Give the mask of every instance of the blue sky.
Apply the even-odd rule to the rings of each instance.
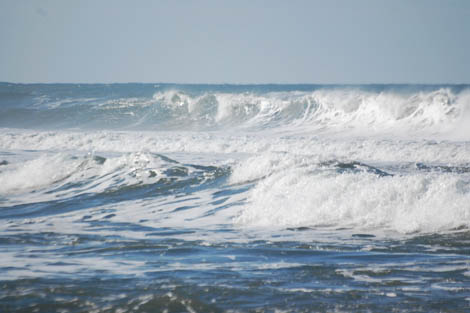
[[[19,82],[164,82],[187,83],[461,83],[470,83],[470,0],[392,0],[258,1],[192,1],[188,0],[160,1],[119,1],[1,0],[0,5],[0,81]]]

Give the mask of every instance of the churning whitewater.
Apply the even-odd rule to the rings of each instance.
[[[356,86],[284,85],[64,84],[0,84],[0,311],[131,312],[311,311],[384,311],[384,307],[401,311],[464,311],[470,307],[470,85],[360,85]]]

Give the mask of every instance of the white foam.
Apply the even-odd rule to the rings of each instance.
[[[0,173],[0,195],[5,197],[12,201],[19,201],[24,203],[64,198],[73,195],[92,192],[96,193],[113,190],[125,186],[142,185],[156,182],[162,178],[169,177],[164,171],[175,165],[171,162],[154,154],[148,153],[135,152],[106,158],[96,157],[92,154],[80,155],[74,155],[66,153],[43,153],[38,155],[34,154],[32,159],[9,164]],[[191,175],[194,169],[186,166],[187,175]],[[61,188],[74,183],[75,188]]]
[[[62,150],[85,151],[129,152],[148,151],[159,153],[175,153],[179,152],[192,153],[246,153],[250,154],[264,152],[289,152],[301,155],[317,156],[321,158],[329,158],[361,160],[371,162],[426,162],[451,164],[456,163],[467,163],[470,158],[470,142],[459,142],[428,140],[383,139],[379,138],[345,138],[323,137],[308,135],[298,136],[294,135],[282,136],[270,132],[250,133],[212,132],[125,132],[103,131],[96,132],[76,131],[41,131],[10,129],[0,129],[0,150],[44,150],[53,151]]]
[[[36,189],[53,184],[55,182],[62,180],[72,174],[80,163],[80,160],[69,159],[65,154],[58,154],[51,156],[44,155],[35,159],[24,162],[11,165],[5,170],[0,173],[0,195],[6,195],[14,193],[28,191],[26,190]]]
[[[306,92],[295,91],[289,92],[272,92],[260,94],[250,93],[210,93],[194,96],[174,90],[156,93],[152,99],[173,110],[179,119],[189,118],[191,120],[203,119],[224,127],[228,125],[246,128],[273,127],[283,126],[288,129],[295,128],[319,132],[342,132],[369,135],[373,133],[407,135],[411,132],[422,135],[455,133],[456,125],[460,123],[470,107],[470,93],[466,90],[455,94],[449,87],[430,91],[403,92],[391,91],[367,91],[356,88],[338,88],[336,89],[322,89]]]
[[[318,134],[374,135],[381,134],[410,136],[410,132],[415,136],[439,135],[455,138],[469,138],[468,134],[462,131],[460,125],[464,125],[468,120],[466,113],[470,107],[470,93],[467,89],[458,93],[446,87],[429,91],[417,90],[413,92],[392,90],[382,91],[363,90],[359,88],[328,88],[305,92],[300,91],[257,93],[206,93],[195,95],[176,90],[172,90],[155,93],[152,99],[124,99],[118,103],[138,102],[145,106],[151,105],[168,109],[171,115],[165,117],[171,125],[180,120],[182,129],[192,129],[196,126],[250,129],[258,130],[262,128],[283,128],[277,131],[293,131],[314,132]]]
[[[250,193],[246,206],[235,220],[237,224],[245,226],[328,226],[374,229],[387,229],[403,233],[422,232],[435,232],[449,230],[461,227],[470,227],[470,180],[468,176],[448,173],[411,173],[385,177],[380,177],[376,174],[365,172],[339,174],[332,170],[324,170],[314,162],[310,162],[303,157],[285,156],[274,161],[264,161],[256,162],[252,159],[236,168],[233,175],[234,182],[243,181],[244,175],[247,180],[253,179],[249,163],[259,164],[258,172],[268,174],[266,178],[260,180]],[[269,159],[273,156],[261,156]]]

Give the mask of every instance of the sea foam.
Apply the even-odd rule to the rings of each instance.
[[[247,226],[320,227],[347,228],[372,230],[377,229],[408,233],[417,232],[421,233],[445,231],[470,226],[470,177],[468,168],[461,173],[444,173],[438,168],[435,172],[410,170],[397,173],[389,172],[359,163],[323,162],[303,156],[282,155],[284,156],[261,155],[254,159],[250,159],[236,168],[232,176],[232,183],[244,181],[256,181],[256,185],[250,192],[246,206],[235,220],[240,225]]]

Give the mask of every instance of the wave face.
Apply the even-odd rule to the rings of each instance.
[[[171,84],[51,85],[25,85],[0,83],[0,312],[308,312],[314,310],[333,312],[382,312],[385,306],[401,312],[468,311],[470,288],[470,86],[365,85],[357,86],[287,85],[177,85]]]
[[[207,130],[234,129],[257,130],[268,128],[286,131],[303,131],[321,133],[354,133],[360,135],[379,133],[406,134],[467,134],[470,121],[470,86],[458,86],[369,85],[361,86],[273,85],[246,86],[226,85],[155,85],[139,84],[117,85],[15,85],[2,83],[0,87],[0,127],[11,127],[52,129],[63,128],[94,129],[165,130]]]
[[[218,178],[228,176],[229,170],[222,167],[183,164],[162,155],[138,152],[111,157],[105,157],[97,155],[72,155],[63,153],[43,154],[38,157],[19,163],[5,161],[0,172],[0,181],[4,182],[0,187],[0,200],[2,204],[11,208],[5,208],[0,212],[0,216],[24,217],[50,214],[43,208],[36,203],[51,203],[59,202],[63,212],[71,210],[77,200],[103,205],[119,201],[163,196],[184,191],[188,192],[194,188],[199,188],[214,181]],[[84,203],[79,207],[83,209]]]

